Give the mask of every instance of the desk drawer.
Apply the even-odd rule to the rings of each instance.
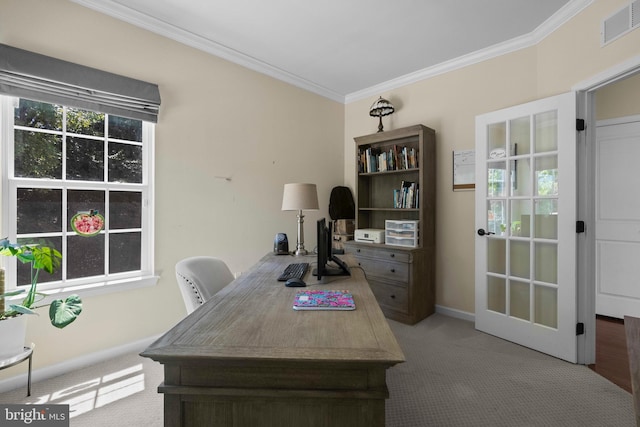
[[[372,247],[360,246],[354,247],[350,246],[346,248],[347,253],[353,253],[357,258],[364,257],[373,258],[386,261],[406,262],[410,262],[410,254],[407,252],[382,249],[378,247]]]
[[[382,278],[399,282],[406,284],[409,279],[409,264],[396,262],[380,262],[379,260],[357,257],[357,260],[359,264],[364,270],[368,279]]]
[[[386,306],[394,310],[404,313],[408,311],[408,295],[407,288],[405,287],[393,285],[374,280],[369,281],[371,289],[377,300],[381,306]]]

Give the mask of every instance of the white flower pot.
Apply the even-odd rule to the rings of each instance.
[[[21,315],[16,317],[7,319],[0,321],[0,359],[17,355],[23,351],[26,337],[27,315]]]

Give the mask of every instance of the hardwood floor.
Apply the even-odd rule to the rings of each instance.
[[[593,370],[608,379],[615,384],[631,393],[632,392],[625,333],[623,320],[599,315],[596,318],[596,364],[590,366]]]

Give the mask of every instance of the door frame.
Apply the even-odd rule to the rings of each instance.
[[[586,225],[585,233],[578,234],[577,245],[577,278],[578,284],[577,295],[578,321],[585,325],[585,334],[578,336],[577,346],[578,364],[595,364],[596,323],[595,312],[595,233],[590,233],[589,227],[595,225],[595,177],[588,172],[595,169],[596,122],[595,113],[595,92],[605,86],[631,76],[640,72],[640,55],[621,63],[574,85],[571,90],[577,92],[577,116],[584,119],[586,124],[586,132],[579,132],[577,151],[577,208],[578,220],[584,221]]]

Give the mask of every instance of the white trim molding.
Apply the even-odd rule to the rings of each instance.
[[[408,74],[350,94],[341,94],[304,78],[276,67],[209,39],[197,35],[113,1],[95,0],[72,0],[73,2],[141,28],[203,51],[258,72],[335,101],[346,104],[397,88],[496,57],[535,45],[545,38],[591,4],[595,0],[571,0],[531,33],[449,61]]]
[[[98,363],[132,352],[141,352],[157,339],[161,336],[157,335],[119,346],[88,354],[53,365],[48,366],[38,369],[32,371],[32,380],[34,383],[48,379]],[[1,381],[0,382],[0,393],[2,393],[22,387],[26,387],[27,381],[27,372]],[[37,345],[34,350],[34,355],[38,350]]]
[[[594,91],[601,87],[605,86],[609,84],[623,79],[639,72],[640,68],[640,55],[628,59],[616,65],[574,85],[571,91]]]
[[[533,46],[539,43],[592,3],[595,0],[572,0],[532,32],[527,34],[454,59],[440,64],[417,71],[363,90],[346,95],[345,104],[374,96],[410,84],[424,80],[513,52]]]
[[[264,62],[214,41],[190,32],[112,1],[96,0],[72,0],[73,2],[141,28],[168,38],[188,46],[198,49],[247,68],[293,85],[341,103],[344,102],[344,96],[327,88]]]
[[[437,313],[451,317],[468,321],[475,323],[475,314],[473,313],[455,309],[439,305],[436,305],[435,309],[436,313]]]

